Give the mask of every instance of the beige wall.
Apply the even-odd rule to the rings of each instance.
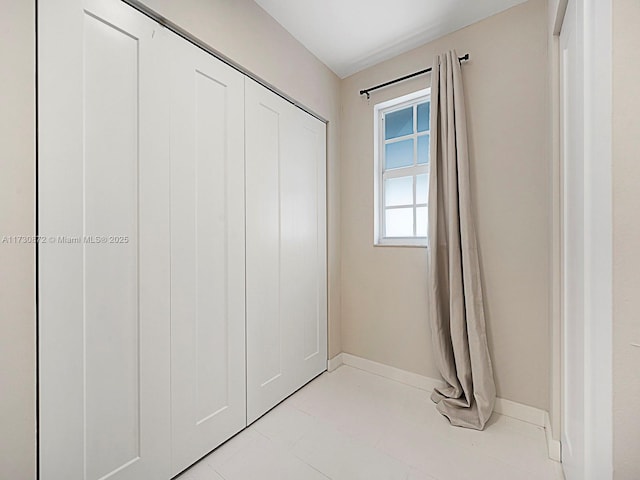
[[[35,476],[35,277],[34,273],[35,255],[33,245],[7,245],[0,242],[0,478],[14,480],[33,480]],[[0,133],[0,239],[6,235],[33,235],[35,218],[34,206],[35,182],[35,30],[35,2],[20,0],[0,0]]]
[[[614,464],[615,480],[636,480],[640,478],[640,384],[640,349],[630,343],[640,344],[640,143],[640,92],[638,86],[640,75],[640,58],[637,53],[640,42],[640,3],[636,0],[613,0],[613,319],[613,382]]]
[[[370,102],[358,95],[358,90],[430,66],[434,54],[452,48],[471,55],[471,61],[463,66],[470,137],[472,190],[485,292],[488,333],[499,397],[548,410],[549,404],[550,219],[550,186],[547,30],[546,0],[531,0],[525,3],[345,79],[342,85],[342,343],[345,352],[432,377],[439,376],[432,358],[426,299],[426,250],[421,248],[373,247],[373,107],[376,103],[424,88],[429,82],[429,76],[408,81],[373,94]]]
[[[328,120],[327,142],[328,164],[327,184],[328,214],[329,352],[330,357],[341,352],[340,331],[340,294],[340,163],[339,140],[340,79],[287,32],[252,0],[141,0],[144,4],[264,80]]]

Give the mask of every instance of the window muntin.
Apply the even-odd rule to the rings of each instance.
[[[426,245],[427,235],[427,212],[429,169],[430,127],[430,100],[429,89],[408,95],[375,106],[376,175],[375,190],[376,203],[375,234],[374,242],[378,245]]]

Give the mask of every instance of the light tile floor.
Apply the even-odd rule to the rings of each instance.
[[[560,464],[548,459],[544,431],[540,427],[494,413],[484,432],[453,427],[435,409],[428,392],[347,366],[343,366],[333,372],[323,374],[177,478],[181,480],[486,480],[563,480]]]

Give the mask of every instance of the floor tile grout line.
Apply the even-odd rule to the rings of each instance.
[[[316,448],[337,440],[349,448],[355,448],[359,459],[362,452],[366,452],[362,459],[384,456],[395,461],[391,463],[394,478],[409,480],[413,474],[433,480],[441,478],[427,473],[424,467],[435,466],[435,472],[445,473],[438,457],[420,461],[420,450],[403,438],[407,435],[423,435],[428,446],[430,436],[439,439],[448,429],[438,430],[444,426],[431,423],[431,416],[422,417],[422,403],[414,403],[413,393],[425,390],[355,367],[350,367],[351,372],[357,372],[356,383],[349,383],[350,376],[333,377],[340,369],[326,375],[321,383],[309,383],[316,386],[296,402],[295,395],[290,398],[294,401],[284,403],[278,407],[285,415],[265,424],[264,433],[257,424],[247,429],[251,436],[216,467],[205,463],[224,480],[234,480],[236,475],[226,476],[219,470],[231,462],[239,462],[258,441],[281,452],[283,464],[295,461],[316,472],[325,479],[332,480],[338,472],[341,479],[345,471],[353,471],[359,463],[350,464],[352,470],[334,470],[331,457],[317,457]],[[538,436],[520,428],[521,424],[531,425],[538,431],[540,427],[509,416],[496,414],[517,423],[501,422],[493,428],[497,436],[449,435],[443,451],[448,455],[457,450],[472,453],[469,468],[475,463],[484,468],[518,472],[527,478],[537,478],[545,472],[556,478],[558,472],[551,464],[557,463],[537,455]],[[374,443],[366,441],[362,435],[375,430],[358,423],[372,420],[381,430],[379,439]],[[332,403],[325,409],[323,402],[336,396],[345,391],[347,403],[339,412],[340,401]],[[375,405],[367,404],[366,414],[358,411],[358,401],[368,402],[367,395],[380,397]],[[349,411],[361,413],[357,423],[348,422],[343,429],[337,420],[349,417]],[[364,399],[352,395],[350,387],[356,385]],[[394,398],[396,389],[391,384],[400,386],[407,392]],[[375,415],[387,411],[392,407],[394,418]],[[392,435],[396,437],[391,443],[386,443],[385,438]],[[517,446],[504,443],[517,438]],[[412,417],[420,418],[424,421],[413,421]],[[462,465],[460,474],[467,472]],[[328,467],[334,477],[325,471]],[[296,419],[304,422],[297,426]],[[302,416],[312,423],[306,424]],[[275,409],[263,418],[268,418]],[[308,442],[307,449],[302,442]],[[456,450],[446,451],[448,447]],[[339,382],[331,381],[332,377]]]
[[[483,456],[498,462],[503,465],[517,469],[522,469],[521,465],[511,463],[487,450],[482,446],[475,447],[455,439],[451,439],[450,443],[455,446],[473,452],[481,457]],[[372,448],[379,453],[389,456],[402,463],[406,463],[402,460],[380,448],[381,439],[374,445],[367,445],[358,438],[351,435],[347,432],[344,432],[331,423],[325,421],[326,426],[330,427],[337,432],[348,436],[363,446]],[[391,382],[405,386],[412,390],[425,391],[412,385],[408,385],[402,382],[398,382],[367,371],[352,367],[354,369],[369,375],[373,375],[384,379]],[[531,438],[518,432],[511,432],[514,435],[531,440]],[[292,405],[292,407],[317,419],[317,417]],[[530,468],[524,468],[523,470],[534,473]],[[417,465],[410,465],[411,468],[417,468]],[[517,419],[512,419],[515,421],[526,423]],[[296,443],[303,438],[301,437]]]

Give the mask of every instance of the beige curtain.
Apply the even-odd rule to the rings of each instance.
[[[435,359],[441,374],[447,385],[434,391],[432,397],[439,412],[446,416],[453,425],[482,430],[492,414],[495,400],[495,386],[487,342],[477,247],[471,206],[465,106],[460,64],[455,50],[435,57],[433,65],[431,91],[431,136],[429,202],[428,208],[429,220],[429,291],[430,319]]]

